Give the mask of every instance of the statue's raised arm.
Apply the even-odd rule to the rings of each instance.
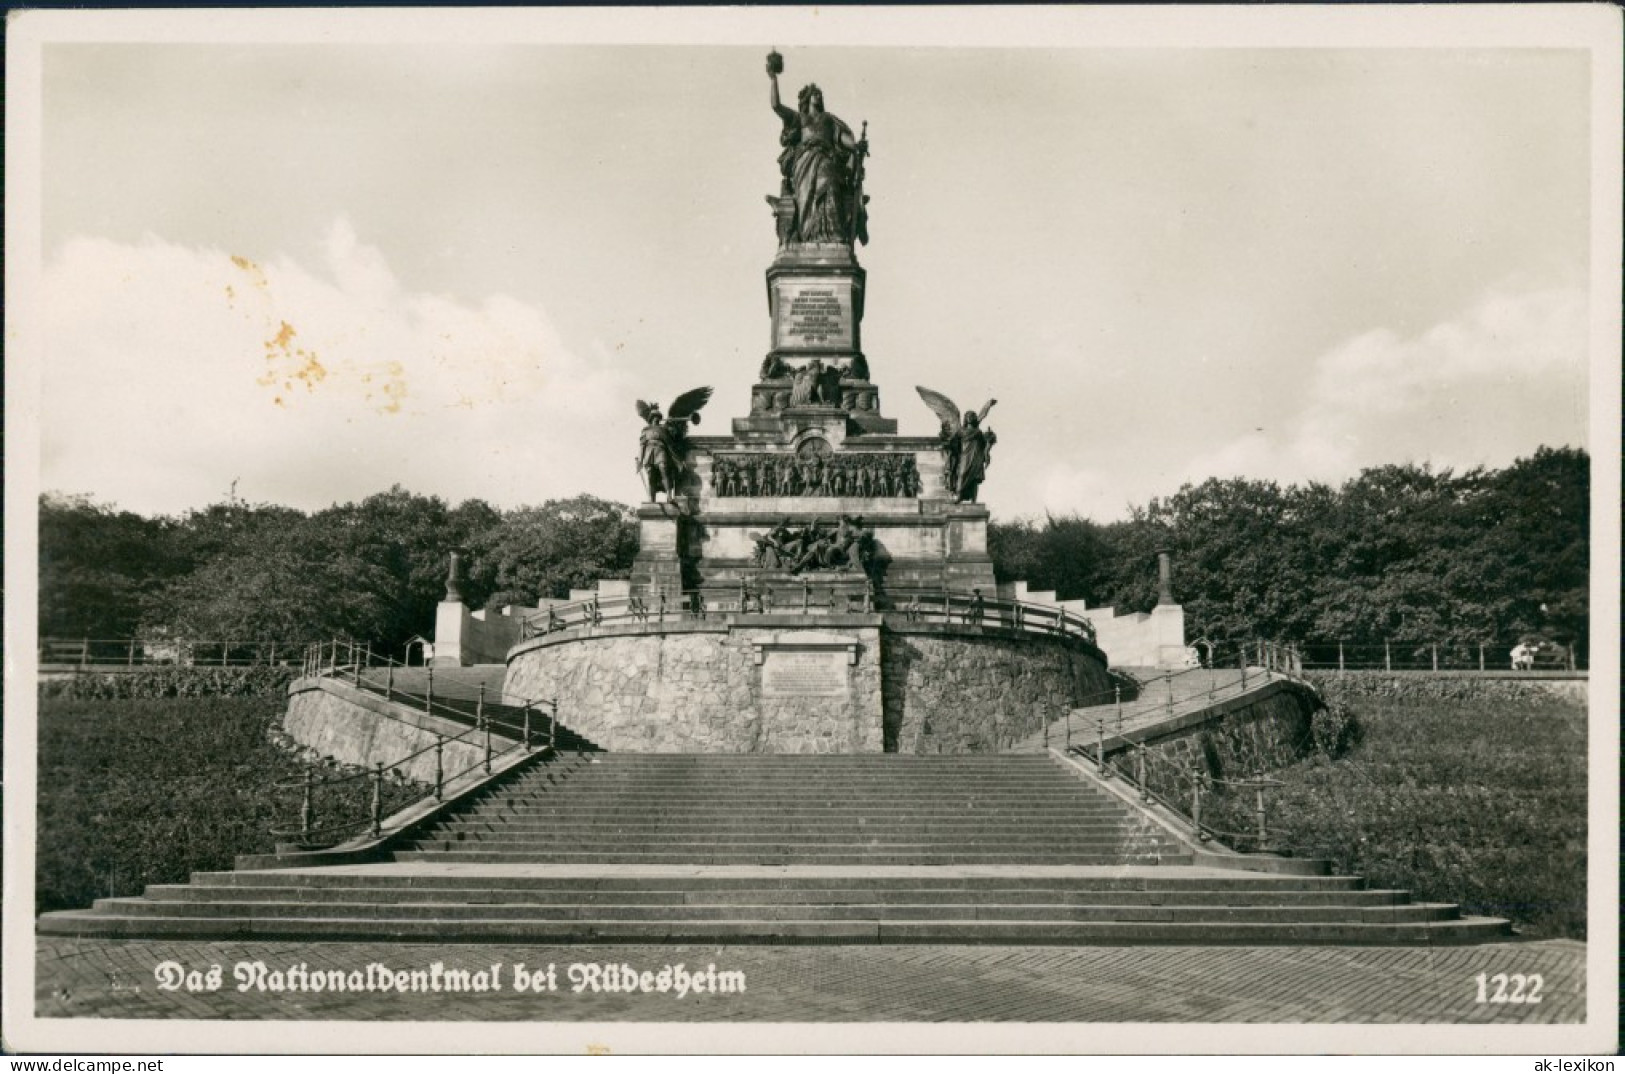
[[[849,243],[867,236],[867,220],[861,188],[862,163],[868,144],[854,135],[850,127],[825,109],[823,95],[816,83],[802,87],[795,111],[784,105],[780,98],[777,75],[783,71],[783,59],[776,53],[769,53],[767,68],[770,79],[770,105],[783,124],[779,140],[783,149],[778,160],[782,178],[781,197],[793,198],[794,212],[783,239],[797,243]]]

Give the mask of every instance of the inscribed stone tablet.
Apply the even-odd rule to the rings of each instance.
[[[782,280],[777,282],[777,310],[774,346],[781,349],[845,350],[854,347],[850,284],[844,281],[800,281]]]
[[[848,655],[844,649],[819,651],[769,650],[763,654],[762,675],[762,696],[767,697],[845,697],[849,690]]]

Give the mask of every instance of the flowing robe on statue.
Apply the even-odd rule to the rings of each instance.
[[[785,148],[780,161],[795,201],[796,215],[790,238],[800,242],[848,242],[852,240],[850,220],[851,177],[847,162],[850,154],[842,145],[843,136],[851,138],[850,128],[835,116],[825,112],[799,113],[780,109],[785,125],[780,141]]]
[[[957,461],[955,468],[953,490],[958,500],[962,502],[974,502],[978,488],[985,479],[994,435],[978,426],[966,425],[954,436]]]

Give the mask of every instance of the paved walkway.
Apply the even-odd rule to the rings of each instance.
[[[1048,947],[858,946],[847,947],[430,945],[426,944],[43,940],[37,942],[36,1015],[43,1017],[258,1019],[709,1022],[974,1022],[1447,1023],[1511,1024],[1577,1022],[1584,1019],[1584,943],[1552,941],[1441,948],[1248,947]],[[235,966],[256,962],[283,973],[294,967],[352,974],[379,962],[393,971],[482,970],[498,965],[502,991],[236,991]],[[572,991],[571,968],[606,964],[656,972],[668,966],[744,974],[743,992]],[[1538,974],[1543,978],[1539,1004],[1479,1004],[1475,977],[1479,974]],[[155,968],[167,961],[201,972],[220,964],[224,981],[218,991],[162,991],[155,984]],[[540,994],[514,991],[515,966],[523,962],[528,973],[554,965],[557,990]]]

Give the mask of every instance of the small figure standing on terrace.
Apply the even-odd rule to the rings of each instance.
[[[985,601],[979,588],[978,588],[973,590],[973,596],[964,616],[964,622],[969,625],[981,626],[985,612]]]

